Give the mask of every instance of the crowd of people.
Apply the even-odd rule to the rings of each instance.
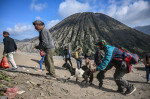
[[[131,83],[126,80],[123,79],[123,76],[131,71],[132,67],[132,64],[136,64],[138,61],[138,56],[135,54],[131,54],[124,51],[118,48],[108,45],[106,41],[104,40],[102,40],[95,44],[97,47],[96,51],[94,55],[94,64],[91,63],[91,52],[88,48],[85,53],[84,55],[81,47],[76,50],[73,52],[71,52],[69,48],[66,45],[62,53],[63,59],[65,62],[66,64],[69,60],[70,65],[73,66],[71,59],[72,54],[75,59],[76,59],[77,67],[79,70],[82,66],[82,62],[84,58],[85,60],[85,64],[91,71],[91,73],[94,73],[96,71],[100,71],[97,76],[97,78],[99,82],[99,88],[101,88],[103,84],[103,80],[105,77],[105,73],[114,66],[116,69],[114,75],[114,79],[118,88],[117,92],[123,93],[127,95],[130,94],[131,94],[137,89]],[[49,77],[53,79],[57,79],[57,77],[55,73],[54,62],[53,57],[55,53],[55,48],[53,39],[51,33],[46,29],[44,24],[42,21],[38,20],[37,20],[33,22],[33,24],[35,28],[39,33],[39,45],[35,46],[35,48],[40,50],[41,57],[42,57],[39,63],[40,65],[40,69],[42,72],[42,63],[45,62],[45,67],[47,71],[46,75],[49,75],[46,77]],[[13,55],[17,50],[17,47],[15,41],[10,37],[8,32],[4,31],[3,33],[4,39],[3,38],[4,48],[4,55],[2,56],[8,56],[9,62],[12,64],[13,70],[17,70],[17,66],[14,60]],[[150,81],[150,53],[148,53],[144,59],[145,68],[146,72],[146,78],[148,84]],[[104,51],[105,54],[103,55],[102,51]],[[94,69],[90,67],[95,67]]]

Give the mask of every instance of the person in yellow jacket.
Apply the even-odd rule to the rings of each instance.
[[[82,62],[83,56],[82,55],[83,53],[81,48],[78,48],[77,51],[74,52],[74,58],[76,59],[77,63],[77,67],[79,70],[82,66]]]

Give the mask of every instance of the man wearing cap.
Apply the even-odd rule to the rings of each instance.
[[[12,70],[16,70],[17,68],[16,64],[14,60],[13,55],[15,52],[16,50],[17,52],[17,46],[14,40],[10,37],[9,38],[9,33],[6,31],[3,32],[4,39],[3,40],[4,46],[4,50],[3,54],[5,55],[6,53],[8,56],[8,58],[13,68],[12,69]]]
[[[108,45],[107,44],[105,40],[102,40],[96,44],[101,50],[104,50],[105,54],[105,55],[101,63],[98,65],[97,66],[96,70],[103,71],[106,71],[112,68],[112,66],[115,66],[116,69],[114,74],[114,78],[116,83],[118,87],[117,93],[118,92],[123,93],[126,95],[132,94],[136,89],[132,84],[127,81],[122,79],[125,74],[129,72],[129,68],[126,63],[126,61],[115,60],[115,58],[121,58],[119,59],[123,58],[121,59],[125,58],[123,57],[124,55],[123,51],[122,51],[119,49],[115,47]],[[124,87],[126,90],[124,93]],[[95,70],[92,70],[93,73]]]
[[[33,22],[33,26],[34,25],[36,30],[39,31],[39,45],[34,47],[37,49],[43,49],[41,50],[45,51],[46,54],[45,59],[45,64],[46,70],[49,72],[45,74],[50,75],[50,77],[55,78],[56,78],[54,65],[53,56],[55,52],[55,50],[54,41],[53,41],[51,33],[46,29],[43,22],[39,20],[37,20]]]

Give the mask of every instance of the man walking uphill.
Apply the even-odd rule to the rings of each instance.
[[[104,40],[102,40],[95,45],[98,45],[100,49],[105,51],[105,55],[101,63],[97,66],[97,70],[101,71],[105,71],[109,70],[112,66],[115,66],[116,69],[114,74],[114,78],[116,83],[118,87],[118,90],[116,91],[123,93],[126,95],[132,94],[136,89],[132,84],[127,81],[123,79],[123,77],[125,74],[130,72],[131,71],[131,67],[132,65],[130,64],[136,64],[138,61],[138,56],[135,54],[133,54],[127,53],[115,47],[107,45],[106,41]],[[124,89],[126,89],[125,94],[123,88]]]
[[[16,64],[14,60],[13,55],[15,52],[16,50],[17,52],[17,47],[15,41],[11,38],[9,37],[9,33],[5,31],[3,32],[4,40],[3,38],[4,48],[4,52],[3,53],[8,55],[8,58],[13,68],[12,69],[12,70],[16,70],[17,68]]]
[[[56,79],[55,71],[54,66],[53,56],[55,51],[55,48],[51,33],[46,29],[43,22],[39,20],[37,20],[33,22],[33,26],[34,25],[36,30],[39,31],[39,45],[34,47],[37,49],[41,49],[46,53],[45,60],[45,65],[46,69],[49,73],[46,74],[52,76],[50,77]]]

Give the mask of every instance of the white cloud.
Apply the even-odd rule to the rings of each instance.
[[[58,19],[56,20],[48,21],[47,24],[47,28],[49,29],[61,21]]]
[[[21,40],[27,38],[31,38],[37,36],[38,33],[36,33],[37,31],[35,29],[33,25],[17,24],[18,25],[16,25],[12,28],[9,27],[5,30],[7,31],[11,34],[9,35],[16,39]]]
[[[45,7],[46,9],[47,3],[36,3],[37,0],[32,0],[32,2],[30,6],[30,8],[34,10],[39,11],[43,10]]]
[[[118,1],[114,0],[110,0],[109,4],[110,3],[111,3],[108,7],[107,9],[106,7],[106,11],[102,11],[106,14],[128,25],[129,25],[133,26],[139,24],[147,23],[147,21],[150,22],[150,5],[148,1],[140,0],[121,0],[120,2],[117,0]]]
[[[34,19],[39,20],[43,19],[39,16]]]
[[[7,30],[10,34],[10,36],[16,39],[20,40],[28,38],[32,38],[36,36],[38,36],[38,34],[39,34],[37,30],[36,31],[33,25],[20,24],[16,24],[14,27],[10,27],[6,28],[6,32]],[[48,29],[60,22],[61,21],[57,19],[57,20],[48,21],[46,25],[46,26]]]
[[[14,35],[16,35],[17,33],[17,35],[20,34],[21,34],[28,31],[33,31],[34,29],[35,28],[31,25],[19,24],[18,24],[13,27],[15,28],[9,28],[9,27],[5,30],[13,34]]]
[[[66,0],[60,4],[59,7],[59,14],[64,18],[72,14],[81,12],[85,12],[89,10],[90,8],[90,7],[88,3],[81,3],[76,0]]]

